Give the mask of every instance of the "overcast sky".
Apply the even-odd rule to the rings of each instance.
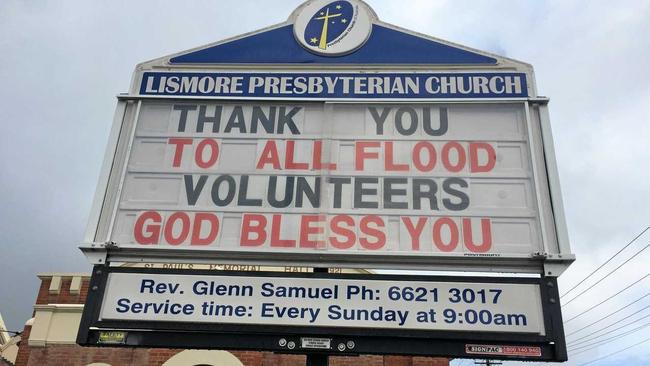
[[[271,25],[284,21],[301,0],[139,1],[0,0],[0,232],[0,311],[10,329],[21,329],[31,314],[38,284],[37,272],[88,272],[91,267],[76,247],[81,241],[99,173],[116,102],[115,95],[128,89],[132,70],[137,63]],[[551,116],[571,243],[578,260],[561,279],[561,289],[568,289],[650,224],[650,1],[546,1],[372,0],[368,1],[382,20],[410,29],[534,64],[540,94],[551,97]],[[565,320],[649,273],[649,253],[643,253],[609,278],[565,308]],[[650,292],[650,280],[645,280],[596,310],[566,325],[568,333]],[[650,337],[649,327],[572,358],[568,365],[579,365]],[[650,359],[650,341],[595,365],[646,365]],[[611,268],[650,242],[649,233],[636,241]],[[628,309],[627,315],[650,304],[648,297]]]

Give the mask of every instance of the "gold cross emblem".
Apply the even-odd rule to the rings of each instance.
[[[323,20],[323,26],[320,39],[319,48],[323,50],[327,49],[327,35],[329,19],[332,18],[337,17],[342,15],[341,13],[333,14],[330,15],[329,10],[329,8],[327,8],[325,15],[315,18],[317,20]],[[338,8],[340,5],[336,7]],[[321,15],[323,14],[321,11]]]

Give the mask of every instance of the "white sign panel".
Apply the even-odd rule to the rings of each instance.
[[[100,313],[100,320],[213,323],[324,327],[339,327],[480,332],[499,332],[545,334],[539,285],[529,284],[382,280],[295,278],[247,276],[137,274],[133,273],[110,273],[108,279]]]
[[[286,253],[359,256],[378,255],[425,258],[431,256],[526,258],[544,249],[536,183],[530,131],[523,104],[357,104],[145,101],[140,104],[135,123],[114,210],[103,219],[110,227],[108,240],[123,248],[167,250],[189,249],[213,252]]]

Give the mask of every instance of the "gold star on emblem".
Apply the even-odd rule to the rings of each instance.
[[[341,5],[337,5],[336,8],[337,9],[341,9],[342,8]]]
[[[341,22],[345,24],[346,22],[347,24],[347,20],[346,19],[342,19]]]
[[[312,44],[316,44],[318,41],[318,39],[314,37],[310,39],[310,41]]]

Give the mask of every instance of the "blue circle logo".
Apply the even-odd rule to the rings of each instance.
[[[352,52],[360,47],[366,42],[370,35],[375,17],[373,12],[362,1],[356,0],[313,0],[307,2],[297,10],[294,22],[294,34],[297,41],[304,47],[310,51],[325,56],[338,56]]]
[[[313,15],[308,23],[304,33],[304,42],[322,50],[326,50],[328,45],[336,41],[350,28],[353,23],[354,8],[348,1],[335,1],[321,8]]]

